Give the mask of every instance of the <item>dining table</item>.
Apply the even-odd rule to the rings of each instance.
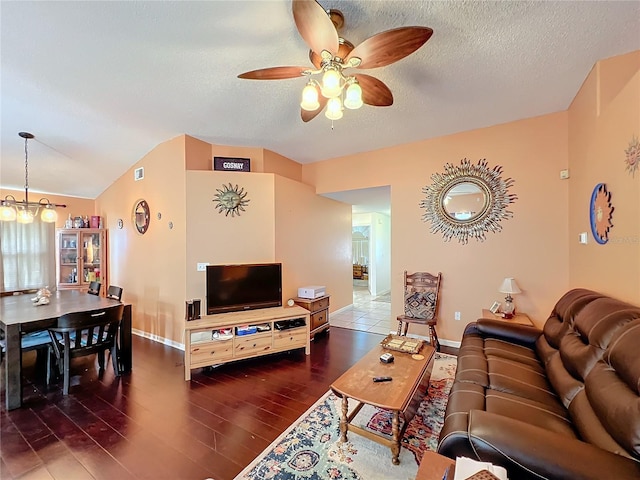
[[[10,295],[0,297],[0,328],[4,331],[5,339],[5,397],[7,411],[22,407],[22,358],[21,339],[22,335],[32,332],[45,330],[56,325],[57,319],[65,314],[99,309],[122,304],[119,300],[91,294],[77,290],[58,290],[51,293],[48,304],[36,306],[32,300],[33,294]],[[118,363],[121,373],[129,373],[132,367],[131,330],[131,304],[124,302],[124,310],[119,332],[119,344]]]

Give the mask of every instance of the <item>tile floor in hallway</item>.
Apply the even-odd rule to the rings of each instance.
[[[329,319],[331,326],[341,327],[386,335],[397,328],[396,321],[391,322],[391,310],[390,295],[386,295],[378,297],[374,297],[370,294],[366,285],[360,285],[354,284],[353,303],[352,305],[338,312],[330,314]]]

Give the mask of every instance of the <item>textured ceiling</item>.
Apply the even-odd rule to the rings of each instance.
[[[300,120],[299,96],[306,79],[259,81],[237,79],[239,72],[279,65],[308,65],[308,49],[296,30],[289,0],[255,1],[163,2],[32,2],[1,1],[1,129],[0,186],[21,189],[24,185],[24,153],[19,131],[31,131],[37,138],[29,143],[29,185],[33,191],[94,198],[157,144],[184,133],[215,144],[264,147],[303,163],[410,142],[567,109],[596,60],[640,49],[640,2],[590,1],[352,1],[322,0],[323,7],[342,9],[347,23],[340,34],[356,45],[375,33],[402,26],[416,25],[432,27],[435,35],[417,52],[390,66],[365,72],[387,83],[394,95],[394,105],[385,108],[365,106],[357,111],[346,111],[343,119],[332,124],[322,115],[306,124]]]

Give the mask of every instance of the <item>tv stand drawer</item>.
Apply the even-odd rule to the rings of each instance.
[[[273,342],[274,348],[278,349],[290,346],[291,348],[304,346],[308,337],[307,334],[307,330],[304,326],[292,329],[279,331],[274,331]]]
[[[191,356],[191,361],[192,365],[210,365],[219,361],[229,359],[233,357],[233,340],[229,339],[230,340],[223,340],[197,344],[192,346],[190,350]]]
[[[272,348],[272,339],[273,337],[271,332],[267,333],[261,334],[253,334],[242,336],[236,336],[234,339],[234,357],[238,357],[248,355],[252,355],[257,352],[266,352]]]

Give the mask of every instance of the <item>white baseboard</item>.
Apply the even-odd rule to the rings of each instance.
[[[184,344],[179,343],[154,334],[152,334],[136,329],[132,329],[132,334],[145,338],[149,339],[156,342],[184,351]]]

